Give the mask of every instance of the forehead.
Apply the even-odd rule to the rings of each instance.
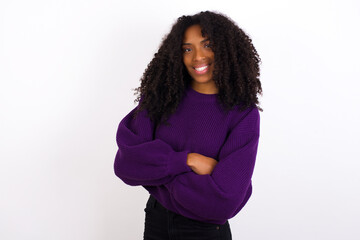
[[[205,39],[206,36],[202,36],[201,29],[200,25],[196,24],[189,27],[185,30],[183,38],[183,42],[188,42],[200,40],[200,41],[204,39]]]

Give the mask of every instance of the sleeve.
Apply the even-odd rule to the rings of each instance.
[[[191,215],[199,218],[213,220],[219,220],[228,219],[234,216],[246,203],[252,192],[251,179],[254,169],[258,146],[260,125],[260,116],[257,108],[254,108],[240,121],[233,128],[229,134],[218,155],[219,161],[211,174],[203,175],[199,175],[194,172],[190,172],[179,175],[169,183],[165,185],[169,190],[172,203],[179,212],[189,216]]]
[[[173,150],[171,146],[165,142],[159,139],[153,139],[154,124],[147,115],[147,110],[140,111],[135,119],[132,118],[135,111],[139,106],[138,105],[129,113],[123,118],[119,124],[116,136],[116,140],[118,148],[113,166],[115,174],[118,177],[125,183],[132,186],[141,185],[150,185],[155,186],[167,183],[173,179],[178,174],[192,171],[190,167],[186,164],[187,158],[188,150],[178,152]]]

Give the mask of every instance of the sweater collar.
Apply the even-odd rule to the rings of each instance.
[[[186,95],[191,98],[195,100],[212,101],[216,101],[218,94],[209,94],[201,93],[195,90],[189,85],[186,90]]]

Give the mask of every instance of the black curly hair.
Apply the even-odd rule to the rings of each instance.
[[[241,111],[251,106],[257,107],[261,112],[263,109],[255,105],[259,103],[257,93],[262,94],[261,83],[259,79],[260,73],[259,64],[261,60],[250,38],[243,30],[239,28],[235,22],[225,15],[218,12],[202,11],[194,15],[183,15],[174,23],[170,32],[164,36],[157,52],[147,67],[140,80],[141,86],[133,90],[141,94],[133,102],[139,102],[139,106],[135,112],[134,118],[141,110],[146,109],[149,117],[154,123],[165,123],[170,115],[175,112],[183,96],[185,90],[190,84],[192,79],[187,71],[182,59],[183,55],[183,51],[181,47],[184,34],[187,28],[196,24],[200,25],[203,37],[206,36],[210,39],[210,44],[211,48],[214,53],[214,63],[213,79],[219,91],[217,97],[226,112],[235,106],[239,106],[239,110]]]

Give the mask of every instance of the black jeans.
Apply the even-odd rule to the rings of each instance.
[[[164,207],[151,195],[150,195],[145,208],[144,240],[232,240],[231,230],[228,220],[224,225],[218,224],[208,223],[188,218],[170,211]]]

